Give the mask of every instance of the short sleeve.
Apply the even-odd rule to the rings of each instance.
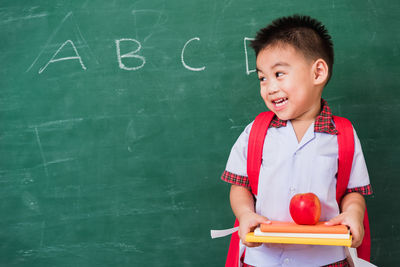
[[[358,192],[364,195],[368,195],[372,194],[372,188],[370,183],[369,176],[365,160],[363,154],[361,144],[359,140],[355,130],[353,130],[354,134],[355,148],[353,161],[350,175],[350,179],[348,185],[347,192]]]
[[[248,142],[250,131],[253,123],[252,121],[245,129],[238,138],[231,150],[226,166],[224,173],[222,175],[221,179],[227,182],[247,187],[249,188],[249,183],[247,173],[247,154]]]

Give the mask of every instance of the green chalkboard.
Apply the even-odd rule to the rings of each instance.
[[[249,41],[259,29],[278,16],[300,13],[314,16],[325,23],[334,39],[336,58],[332,79],[323,94],[336,114],[348,117],[354,122],[364,150],[375,195],[367,198],[372,228],[372,261],[379,266],[397,266],[400,255],[400,200],[398,192],[400,188],[400,146],[398,117],[400,109],[399,77],[400,43],[399,1],[297,1],[181,0],[117,1],[44,1],[2,0],[0,7],[0,266],[46,267],[137,266],[223,266],[229,238],[211,240],[209,230],[231,227],[234,218],[229,206],[227,185],[220,181],[231,146],[245,126],[265,108],[258,92],[258,84],[254,71],[254,54],[249,48]]]

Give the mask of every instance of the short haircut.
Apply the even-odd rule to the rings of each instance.
[[[308,16],[298,15],[294,15],[292,16],[279,18],[275,20],[265,28],[259,30],[255,38],[251,43],[251,46],[255,51],[257,57],[260,51],[272,45],[290,45],[302,53],[307,58],[314,60],[321,58],[327,63],[329,69],[328,74],[327,83],[332,75],[332,70],[334,59],[333,45],[331,37],[323,24],[315,19]]]

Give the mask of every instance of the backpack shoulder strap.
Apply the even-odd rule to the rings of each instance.
[[[275,114],[270,111],[259,113],[255,119],[250,132],[248,144],[247,163],[247,173],[252,193],[257,196],[258,188],[258,182],[260,169],[262,160],[262,156],[264,141],[270,124]]]
[[[226,258],[225,267],[239,267],[240,257],[241,259],[240,239],[238,233],[239,232],[234,232],[231,236],[228,253]],[[234,225],[234,227],[238,227],[239,223],[238,219],[236,219]]]
[[[354,135],[353,128],[351,123],[348,119],[341,117],[333,116],[333,120],[338,131],[338,150],[339,148],[338,165],[337,183],[336,192],[336,198],[339,205],[342,199],[346,192],[349,180],[353,161],[355,145],[354,140]],[[359,257],[367,261],[370,261],[370,254],[371,240],[368,216],[366,209],[363,222],[365,231],[365,233],[363,241],[361,245],[357,250]]]
[[[251,190],[254,195],[258,194],[257,193],[258,187],[258,181],[259,173],[261,165],[264,140],[270,123],[274,117],[274,113],[270,111],[260,113],[255,119],[252,126],[249,137],[248,145],[247,164],[247,173],[250,183]],[[232,234],[228,253],[225,265],[225,267],[238,267],[240,260],[243,255],[239,245],[240,239],[237,232]],[[237,227],[239,224],[238,220],[236,219],[234,227]]]
[[[346,191],[350,177],[350,173],[351,171],[354,154],[354,148],[355,146],[354,141],[354,137],[353,128],[351,123],[348,119],[341,117],[333,116],[333,118],[338,134],[337,138],[338,142],[338,172],[337,176],[336,199],[339,204]]]

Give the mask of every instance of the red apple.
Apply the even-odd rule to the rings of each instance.
[[[321,213],[321,206],[319,198],[313,193],[305,193],[301,194],[297,194],[292,197],[289,208],[292,219],[298,224],[305,225],[312,225],[316,224],[319,220]]]

